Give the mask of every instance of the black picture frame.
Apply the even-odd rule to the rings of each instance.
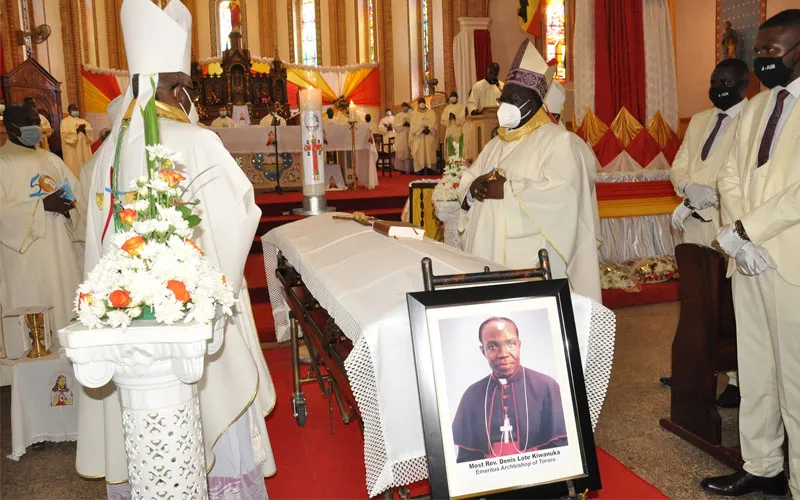
[[[567,280],[557,280],[517,282],[461,288],[451,288],[428,292],[407,293],[407,298],[425,444],[432,498],[555,498],[567,496],[571,487],[579,494],[587,490],[599,490],[602,486],[598,464],[573,309]],[[568,380],[583,469],[582,476],[554,480],[546,483],[509,487],[502,484],[493,484],[493,490],[476,492],[456,497],[452,496],[448,482],[440,414],[440,403],[436,388],[428,315],[429,311],[457,306],[467,306],[491,303],[500,306],[508,302],[542,297],[555,299]],[[465,332],[471,340],[466,341],[476,342],[472,332]],[[563,401],[563,411],[568,412],[568,405]],[[443,430],[452,434],[452,428]]]

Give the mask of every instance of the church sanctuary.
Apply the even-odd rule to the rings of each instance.
[[[800,79],[800,0],[7,0],[0,3],[0,499],[219,500],[344,499],[635,499],[800,498]]]

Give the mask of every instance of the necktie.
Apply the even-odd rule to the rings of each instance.
[[[761,142],[758,153],[758,160],[757,167],[761,167],[769,160],[771,147],[774,137],[783,109],[784,102],[790,93],[785,89],[783,89],[778,92],[775,105],[767,123]]]
[[[705,161],[707,158],[723,121],[727,116],[727,115],[723,113],[719,113],[717,117],[717,121],[714,127],[704,145],[702,149],[701,156],[701,160]]]

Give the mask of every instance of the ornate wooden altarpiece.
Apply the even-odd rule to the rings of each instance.
[[[226,107],[230,116],[234,105],[248,105],[252,124],[256,124],[265,116],[268,106],[275,107],[277,112],[287,120],[290,116],[286,80],[286,69],[282,62],[276,59],[272,62],[269,74],[252,74],[250,51],[242,46],[242,35],[235,31],[230,34],[230,48],[223,53],[221,64],[223,73],[216,75],[204,74],[198,63],[193,66],[192,77],[198,96],[197,107],[203,122],[209,122],[218,117],[220,108]]]
[[[29,58],[10,71],[7,75],[0,76],[0,83],[5,103],[9,104],[22,103],[24,98],[31,97],[35,99],[39,113],[45,116],[50,122],[53,131],[49,139],[49,145],[51,152],[61,155],[60,128],[60,123],[62,119],[61,83],[56,80],[52,75],[33,58]],[[5,142],[5,128],[2,127],[0,142]]]

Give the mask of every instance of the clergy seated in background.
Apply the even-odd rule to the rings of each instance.
[[[49,143],[48,138],[46,134],[52,133],[52,126],[50,122],[46,116],[40,112],[36,102],[34,98],[29,96],[24,99],[22,103],[28,104],[36,110],[39,115],[40,119],[40,125],[43,131],[42,138],[39,143],[39,146],[45,149],[49,150]]]
[[[268,105],[267,111],[264,117],[260,120],[259,125],[265,127],[286,126],[286,120],[275,112]]]
[[[725,59],[716,66],[710,77],[709,97],[714,107],[696,114],[692,117],[680,147],[669,172],[671,181],[677,194],[684,198],[684,202],[677,207],[672,216],[672,226],[683,234],[683,242],[712,247],[721,224],[717,183],[719,170],[727,160],[732,146],[740,114],[747,102],[745,95],[749,79],[749,69],[744,61],[737,59]],[[727,372],[729,383],[717,401],[720,407],[738,407],[740,402],[737,371]],[[664,377],[661,381],[664,385],[671,385],[671,378]]]
[[[438,131],[435,111],[428,106],[424,98],[420,98],[418,102],[418,107],[411,115],[411,150],[413,161],[414,172],[423,174],[432,173],[436,168],[438,140]]]
[[[556,124],[542,104],[552,78],[553,66],[549,68],[532,43],[526,40],[519,49],[502,94],[498,117],[500,124],[498,136],[489,142],[471,167],[463,172],[458,191],[463,207],[458,229],[464,232],[464,245],[467,252],[514,269],[531,268],[538,265],[537,251],[543,248],[548,250],[554,278],[569,278],[571,289],[580,294],[601,302],[598,255],[591,184],[587,173],[588,167],[571,133]]]
[[[75,292],[82,278],[79,261],[86,223],[76,207],[76,198],[81,192],[78,181],[62,160],[54,154],[36,147],[41,137],[40,119],[37,111],[28,104],[6,106],[3,116],[9,139],[0,149],[0,267],[2,274],[0,281],[0,308],[3,314],[2,327],[9,358],[20,358],[24,353],[27,330],[23,333],[18,316],[6,317],[9,311],[22,307],[41,306],[53,306],[49,313],[53,331],[66,326],[73,315]]]
[[[459,143],[462,135],[462,128],[464,124],[466,116],[466,106],[459,102],[457,91],[451,91],[449,98],[449,103],[442,111],[440,123],[446,127],[444,142],[446,143],[448,138]]]
[[[100,149],[92,179],[92,197],[99,202],[89,204],[86,245],[86,269],[93,269],[115,234],[115,224],[105,225],[113,209],[109,191],[127,190],[134,179],[146,174],[144,127],[140,107],[155,94],[161,145],[183,157],[177,168],[190,180],[202,179],[189,185],[184,199],[199,200],[203,216],[194,240],[233,288],[236,299],[234,316],[214,326],[224,330],[224,344],[218,353],[206,358],[202,383],[197,384],[201,408],[201,419],[210,498],[231,498],[231,492],[240,492],[236,498],[267,499],[263,478],[276,472],[264,419],[275,403],[274,388],[260,348],[243,271],[261,213],[254,201],[253,185],[213,131],[194,125],[197,114],[189,94],[193,84],[191,78],[191,15],[181,1],[171,0],[163,11],[150,0],[123,0],[120,17],[131,81],[126,91],[122,107],[125,111],[115,119],[108,142],[114,146]],[[110,383],[99,389],[83,389],[80,395],[76,468],[81,475],[88,477],[105,477],[110,498],[129,498],[128,472],[119,401],[114,384]],[[110,185],[110,169],[117,151],[120,146],[116,189]],[[123,119],[131,121],[121,141],[118,137]]]
[[[395,118],[393,127],[395,131],[395,169],[405,173],[412,173],[411,144],[411,129],[412,117],[411,108],[408,103],[403,102],[401,106],[401,111]]]
[[[211,122],[211,128],[235,128],[236,124],[233,119],[229,117],[226,108],[220,108],[218,117]]]
[[[80,168],[91,156],[91,145],[93,141],[93,130],[91,125],[80,116],[80,111],[77,105],[71,103],[68,107],[69,115],[62,120],[60,126],[60,134],[62,142],[62,153],[64,161],[76,177],[79,176]]]
[[[559,383],[549,376],[520,365],[521,342],[516,324],[508,318],[492,317],[480,324],[478,335],[481,353],[486,357],[492,373],[468,387],[461,399],[452,424],[454,443],[458,449],[457,462],[466,462],[560,447],[568,444]]]

